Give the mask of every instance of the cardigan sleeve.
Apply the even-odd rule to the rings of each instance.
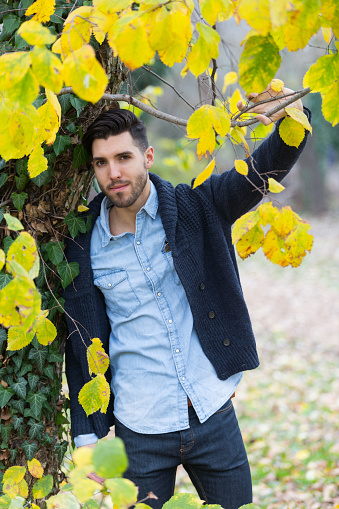
[[[236,171],[234,167],[229,171],[226,171],[220,175],[212,175],[201,187],[205,186],[205,190],[210,196],[218,212],[232,225],[238,218],[260,202],[263,196],[261,191],[267,183],[269,177],[273,177],[275,180],[280,181],[288,174],[300,156],[306,144],[308,133],[306,130],[305,136],[298,148],[289,146],[280,138],[278,127],[281,121],[279,121],[273,133],[266,139],[261,144],[246,160],[249,170],[247,179]],[[311,111],[304,107],[305,114],[311,119]]]

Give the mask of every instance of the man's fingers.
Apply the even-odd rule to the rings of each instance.
[[[92,472],[87,475],[88,478],[100,484],[103,484],[104,482],[104,478],[101,478],[103,477],[97,475],[95,472]]]
[[[257,118],[263,125],[267,126],[271,124],[272,122],[272,120],[268,117],[262,114],[258,114],[257,117]]]

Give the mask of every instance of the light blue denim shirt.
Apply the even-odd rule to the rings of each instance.
[[[111,235],[109,227],[109,201],[106,197],[102,203],[101,212],[94,226],[91,243],[91,261],[94,274],[94,283],[104,294],[111,330],[109,350],[112,373],[112,390],[114,394],[114,413],[116,418],[133,431],[146,434],[165,433],[189,428],[187,395],[190,399],[200,422],[204,422],[228,400],[241,380],[242,373],[235,374],[224,382],[218,378],[212,365],[203,352],[194,328],[192,313],[183,287],[174,268],[171,252],[166,245],[166,238],[158,209],[158,199],[155,187],[152,182],[150,195],[144,207],[136,215],[136,234],[126,232],[116,236]],[[76,436],[75,442],[77,446],[86,445],[96,441],[96,434]]]

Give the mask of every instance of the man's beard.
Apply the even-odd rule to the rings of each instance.
[[[113,205],[119,208],[125,208],[130,206],[134,204],[142,193],[147,183],[147,170],[145,165],[145,173],[139,175],[133,185],[129,182],[131,188],[131,192],[127,196],[123,197],[123,191],[120,193],[118,192],[113,196],[109,193],[111,186],[117,185],[118,181],[113,181],[110,185],[107,189],[101,189]],[[122,181],[121,184],[125,184]]]

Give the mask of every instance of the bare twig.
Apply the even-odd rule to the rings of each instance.
[[[188,106],[194,110],[195,110],[195,107],[189,103],[175,87],[170,83],[163,78],[147,67],[146,66],[142,66],[143,68],[144,69],[151,74],[156,77],[161,81],[172,89]]]

